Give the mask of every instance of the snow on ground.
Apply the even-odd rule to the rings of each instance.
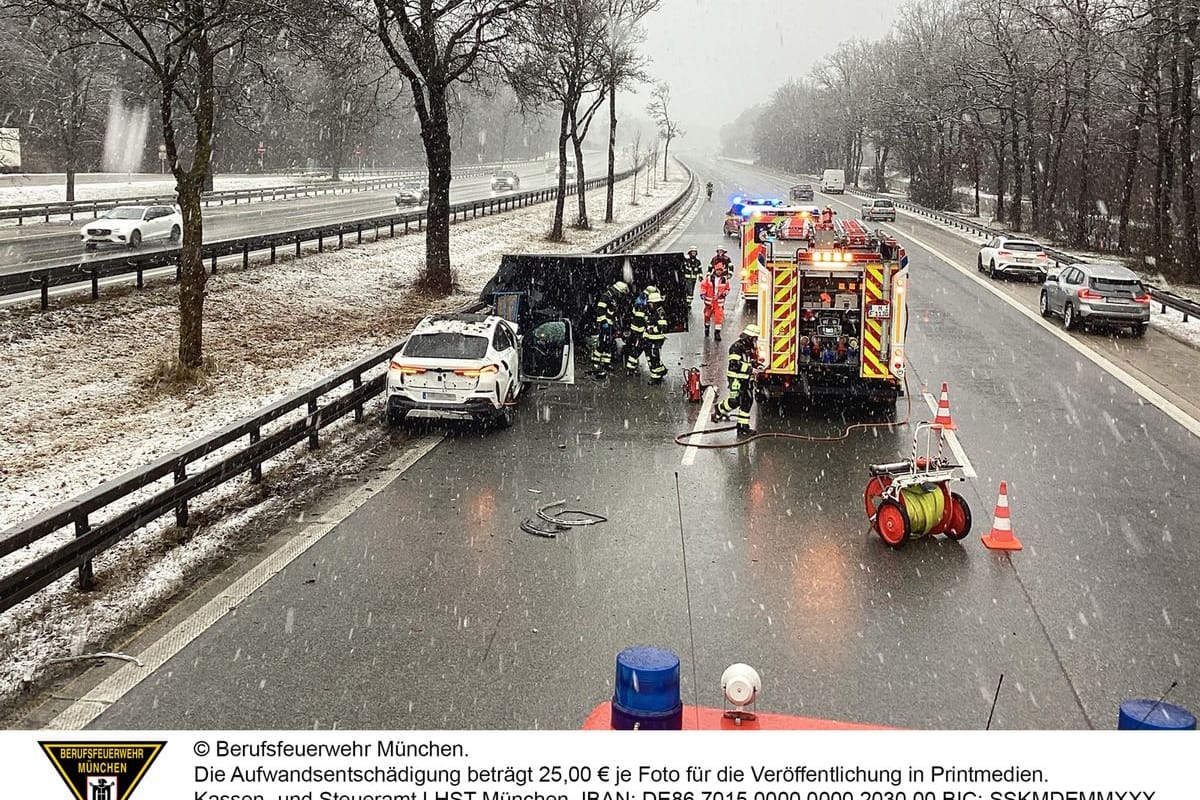
[[[431,298],[412,289],[424,253],[424,236],[409,236],[244,270],[228,270],[210,279],[205,318],[206,351],[217,367],[206,386],[174,391],[158,389],[149,377],[175,346],[177,312],[172,284],[46,311],[0,314],[0,403],[7,411],[0,421],[0,532],[126,470],[148,462],[309,385],[343,365],[402,337],[422,315],[472,303],[506,252],[585,252],[662,206],[685,185],[682,176],[645,194],[639,185],[638,207],[630,204],[629,183],[618,184],[614,224],[594,222],[592,231],[567,230],[567,243],[545,242],[554,204],[545,204],[453,225],[451,247],[459,288],[451,298]],[[166,517],[96,559],[97,573],[114,584],[83,597],[65,580],[0,616],[0,703],[13,698],[43,671],[45,658],[91,651],[179,589],[181,578],[221,554],[236,550],[243,533],[234,517],[200,529],[177,530]],[[266,478],[291,487],[296,475],[338,472],[349,476],[379,438],[378,425],[355,426],[345,419],[321,434],[323,443],[340,437],[350,446],[324,445],[315,457],[299,458],[299,448]],[[251,505],[263,496],[243,477],[193,503],[193,519],[203,521],[206,509]],[[47,551],[71,534],[66,530],[5,559],[5,573]],[[588,203],[593,220],[603,220],[604,192],[592,191]],[[291,493],[269,499],[283,511],[297,500]],[[568,197],[567,219],[577,200]]]

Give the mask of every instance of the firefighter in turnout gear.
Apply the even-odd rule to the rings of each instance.
[[[713,272],[703,278],[700,284],[700,294],[703,306],[704,332],[706,338],[710,331],[710,327],[715,321],[715,340],[720,342],[724,315],[724,307],[730,286],[724,263],[717,261]]]
[[[716,249],[715,254],[711,260],[709,268],[710,272],[714,271],[718,263],[724,264],[726,272],[732,268],[732,262],[726,251],[725,247],[719,245]]]
[[[703,275],[702,263],[698,257],[698,247],[692,246],[688,249],[684,267],[684,276],[687,286],[687,298],[689,310],[693,301],[695,284]]]
[[[744,329],[739,337],[729,348],[727,375],[729,390],[728,396],[715,407],[712,416],[712,422],[727,420],[732,416],[737,424],[738,435],[752,435],[756,432],[750,426],[750,414],[754,400],[754,374],[758,364],[757,344],[760,331],[757,325],[751,324]]]
[[[617,327],[623,315],[623,307],[630,290],[628,284],[623,281],[617,281],[602,293],[593,308],[593,319],[596,329],[597,337],[592,353],[592,373],[598,377],[604,377],[611,368],[616,346]]]
[[[644,337],[647,320],[648,296],[651,292],[658,293],[657,287],[648,286],[634,299],[629,316],[629,333],[626,338],[624,351],[626,372],[631,375],[637,373],[639,359],[644,347]]]
[[[651,377],[649,384],[654,385],[663,383],[667,370],[661,359],[661,353],[668,328],[668,324],[662,295],[652,287],[647,290],[647,305],[645,311],[645,328],[642,348],[646,355]]]

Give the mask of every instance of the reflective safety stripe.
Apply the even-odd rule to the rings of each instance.
[[[864,297],[863,310],[862,347],[860,355],[860,376],[866,378],[886,378],[890,373],[882,355],[883,321],[867,317],[867,311],[872,305],[883,301],[883,264],[870,264],[864,268]]]

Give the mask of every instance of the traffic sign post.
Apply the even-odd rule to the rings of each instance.
[[[165,144],[160,144],[158,148],[158,155],[160,162],[160,174],[165,174],[165,166],[167,155]]]
[[[264,142],[260,141],[256,151],[258,155],[258,165],[261,172],[263,169],[264,161],[264,157],[267,151],[267,148]]]

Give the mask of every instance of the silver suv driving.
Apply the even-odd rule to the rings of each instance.
[[[875,199],[864,201],[861,208],[861,219],[865,221],[884,221],[895,222],[896,216],[896,209],[893,201],[889,199]]]
[[[1085,325],[1131,327],[1134,336],[1143,336],[1150,324],[1150,295],[1135,273],[1121,265],[1104,263],[1082,263],[1049,270],[1040,294],[1039,305],[1042,316],[1061,315],[1065,329],[1070,330]]]

